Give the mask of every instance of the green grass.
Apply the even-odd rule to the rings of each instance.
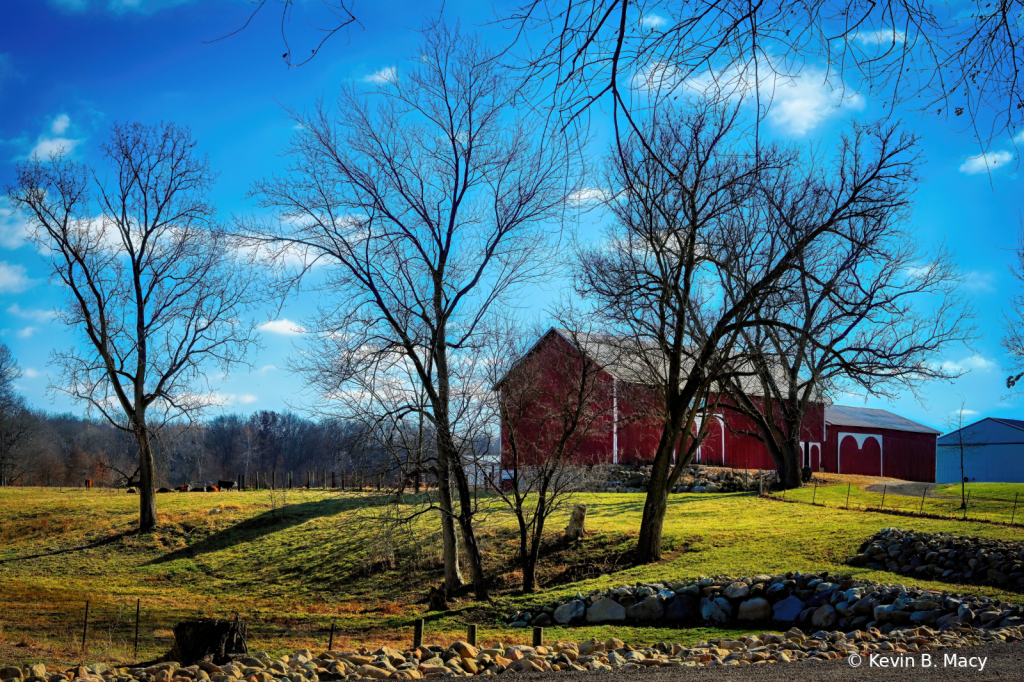
[[[884,582],[900,582],[893,574],[846,567],[843,562],[870,535],[887,525],[992,537],[1022,537],[1021,529],[967,521],[905,518],[837,508],[846,488],[818,488],[818,500],[828,507],[788,504],[744,494],[688,494],[671,496],[664,533],[666,556],[660,563],[634,568],[628,562],[643,508],[642,494],[585,494],[575,499],[589,505],[587,537],[579,549],[551,544],[541,566],[541,590],[537,595],[519,596],[513,519],[499,506],[491,506],[478,531],[495,597],[491,604],[477,604],[467,597],[454,602],[451,612],[426,614],[427,586],[439,584],[443,576],[434,517],[424,517],[413,528],[409,541],[382,548],[374,532],[373,509],[380,499],[373,493],[290,492],[286,499],[264,492],[159,495],[160,530],[141,537],[131,533],[137,512],[137,497],[100,491],[0,488],[0,660],[76,661],[85,601],[90,601],[90,659],[131,660],[136,599],[142,599],[141,660],[151,659],[170,649],[170,630],[177,621],[196,616],[232,617],[236,613],[250,621],[253,647],[274,652],[301,646],[324,647],[332,621],[336,626],[336,647],[357,644],[409,644],[412,619],[426,616],[428,637],[437,641],[461,637],[467,622],[478,623],[481,641],[528,642],[529,633],[508,628],[497,619],[512,610],[533,608],[582,591],[646,580],[683,580],[705,575],[747,575],[795,570],[843,572]],[[616,636],[632,642],[695,641],[712,635],[704,629],[603,627],[548,628],[545,636],[554,639]],[[992,589],[964,587],[963,591],[1021,599]],[[549,520],[554,537],[566,523],[566,512]],[[853,489],[850,501],[871,502],[872,494]],[[788,498],[811,498],[811,489],[787,492]],[[212,516],[208,511],[218,504],[236,508]],[[395,553],[395,564],[380,563],[386,549]],[[921,586],[949,590],[947,584],[923,582]],[[911,500],[894,500],[890,503],[910,506]]]
[[[956,484],[936,486],[933,491],[944,498],[898,495],[887,490],[883,498],[882,492],[871,492],[858,488],[856,484],[844,484],[802,488],[785,492],[785,500],[819,504],[830,508],[873,509],[880,509],[914,513],[932,514],[962,520],[964,512],[961,508],[960,486]],[[971,494],[967,511],[967,519],[1020,524],[1024,521],[1024,494],[1020,495],[1020,503],[1014,513],[1014,493],[1024,492],[1024,484],[972,483],[966,487]],[[894,519],[890,526],[911,523],[910,519],[900,522]],[[775,498],[782,499],[783,493],[776,493]]]

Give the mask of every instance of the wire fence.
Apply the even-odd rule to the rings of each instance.
[[[1024,527],[1024,499],[1016,493],[1011,497],[980,496],[967,489],[965,496],[954,496],[935,493],[937,486],[923,486],[920,495],[908,495],[897,491],[903,487],[883,484],[880,492],[865,490],[851,484],[841,485],[815,485],[802,488],[771,493],[769,498],[781,501],[849,510],[891,514],[895,515],[1001,524]]]

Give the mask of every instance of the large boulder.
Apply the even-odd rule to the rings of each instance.
[[[640,620],[644,621],[661,619],[664,614],[664,609],[661,598],[656,595],[651,595],[634,605],[626,608],[626,614],[628,618],[635,620]]]
[[[578,600],[573,600],[556,608],[553,615],[555,622],[564,625],[580,621],[585,617],[586,613],[585,602]]]
[[[750,587],[746,584],[742,582],[735,582],[726,587],[723,593],[726,598],[731,599],[745,599],[750,593]]]
[[[739,606],[737,618],[744,621],[755,621],[766,620],[772,617],[773,611],[772,606],[767,599],[759,597],[742,602]]]
[[[826,604],[819,607],[814,613],[812,617],[812,624],[815,628],[823,630],[831,629],[835,624],[837,620],[837,613],[835,608],[830,605]]]
[[[732,610],[731,604],[725,599],[721,597],[712,599],[706,598],[701,601],[701,616],[703,620],[717,624],[724,624],[730,619]]]
[[[790,596],[777,602],[776,602],[773,608],[773,619],[782,622],[795,622],[804,608],[804,602],[795,596]]]
[[[613,600],[607,598],[603,598],[592,604],[587,610],[586,617],[587,622],[595,623],[612,622],[620,622],[625,620],[626,616],[626,609]]]
[[[697,602],[693,597],[683,594],[677,594],[675,598],[668,603],[665,609],[664,619],[672,621],[679,621],[695,619],[699,616],[699,610]]]

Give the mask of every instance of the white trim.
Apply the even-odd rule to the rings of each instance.
[[[617,424],[618,420],[617,397],[617,381],[615,377],[612,377],[613,383],[613,431],[612,436],[613,464],[618,464],[618,441]]]
[[[880,476],[884,478],[884,459],[883,440],[881,435],[877,434],[866,434],[847,432],[838,432],[837,437],[837,474],[841,473],[841,446],[843,441],[846,436],[853,436],[858,446],[858,450],[862,449],[864,442],[870,438],[875,439],[879,446],[880,454]]]
[[[799,445],[802,455],[801,459],[803,464],[804,457],[802,456],[805,455],[808,466],[812,465],[813,460],[811,448],[813,446],[817,446],[818,448],[819,461],[818,462],[819,466],[817,470],[818,472],[824,471],[823,464],[823,447],[822,443],[810,441],[799,441]]]
[[[724,467],[726,457],[725,448],[725,421],[723,415],[718,414],[709,415],[714,418],[719,422],[721,429],[721,463]],[[703,462],[702,451],[703,445],[698,446],[697,457],[697,462]],[[699,433],[705,414],[698,417],[697,427]]]

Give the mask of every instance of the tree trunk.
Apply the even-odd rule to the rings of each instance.
[[[664,516],[667,510],[667,493],[670,474],[672,443],[674,439],[669,437],[667,428],[662,435],[652,468],[650,481],[642,518],[635,559],[637,564],[653,562],[661,559],[661,546]]]
[[[155,529],[157,525],[156,493],[153,451],[150,436],[145,424],[136,424],[135,428],[139,457],[139,493],[140,507],[139,528],[140,532],[147,532]]]
[[[777,471],[779,478],[779,485],[781,489],[787,490],[801,487],[802,483],[801,469],[802,459],[802,455],[799,444],[787,443],[781,450],[780,459],[777,463]]]
[[[535,588],[535,562],[531,562],[531,546],[528,529],[525,518],[525,513],[521,507],[516,511],[520,534],[520,564],[523,576],[522,591],[525,593],[532,593]]]
[[[489,598],[487,586],[482,564],[482,558],[476,540],[472,522],[473,510],[472,506],[473,502],[464,468],[462,467],[461,462],[455,461],[453,465],[454,473],[459,495],[460,510],[459,519],[466,555],[470,564],[471,576],[474,588],[474,592],[477,600],[484,601]]]
[[[459,565],[458,548],[450,484],[450,473],[448,464],[444,457],[439,457],[438,490],[439,504],[441,511],[442,544],[445,578],[445,590],[448,595],[452,595],[464,585]]]

